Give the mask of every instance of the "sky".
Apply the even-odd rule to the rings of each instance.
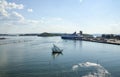
[[[120,0],[0,0],[0,33],[43,33],[41,32],[68,33],[78,32],[82,29],[83,33],[93,34],[95,33],[99,33],[104,34],[102,33],[109,34],[120,34],[120,27],[119,29],[120,23]]]

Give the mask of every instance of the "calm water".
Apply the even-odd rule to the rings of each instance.
[[[82,41],[68,40],[64,40],[59,37],[7,37],[10,39],[0,40],[0,77],[120,77],[120,46],[118,45],[114,45],[98,43]],[[63,48],[63,53],[61,54],[52,54],[51,51],[52,53],[51,49],[53,44],[55,44],[61,48],[62,50]]]

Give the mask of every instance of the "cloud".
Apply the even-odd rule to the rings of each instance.
[[[38,33],[46,31],[51,32],[62,32],[66,31],[67,32],[71,32],[71,30],[72,29],[74,31],[75,30],[73,25],[72,23],[65,20],[60,17],[42,17],[39,19],[37,20],[27,19],[20,13],[16,11],[23,9],[24,9],[24,5],[22,4],[17,4],[13,2],[8,2],[5,0],[0,0],[0,33],[35,33],[39,32]],[[28,12],[33,12],[33,10],[32,9],[28,9],[27,8]],[[70,27],[66,29],[65,30],[65,26],[69,26]],[[71,28],[70,30],[69,28],[70,28]]]
[[[13,17],[17,18],[14,20],[24,20],[25,18],[20,14],[14,11],[12,13]]]
[[[1,28],[0,29],[0,33],[17,33],[21,32],[19,33],[30,32],[34,30],[32,29],[37,27],[34,25],[37,25],[41,23],[41,21],[39,20],[33,20],[27,19],[21,14],[16,11],[19,10],[24,9],[24,5],[22,4],[17,4],[13,2],[9,2],[5,0],[0,0],[0,24]],[[30,13],[31,12],[34,11],[32,9],[28,9]]]
[[[7,16],[8,16],[8,12],[4,9],[3,10],[0,6],[1,10],[0,8],[0,15]]]
[[[33,12],[33,9],[27,9],[28,12]]]
[[[84,2],[82,1],[84,0],[80,0],[80,3]]]
[[[15,23],[11,25],[20,24],[26,19],[22,16],[22,15],[14,11],[13,12],[8,15],[10,16],[0,16],[0,23],[1,25],[5,23],[6,23],[10,24],[14,22]]]
[[[0,0],[0,20],[2,23],[1,24],[5,23],[18,22],[24,20],[24,17],[20,14],[17,12],[16,13],[16,9],[19,9],[17,10],[22,9],[24,8],[24,5],[22,4],[17,4],[13,2],[14,3],[8,2],[5,0]],[[15,10],[14,11],[14,9],[15,9]]]
[[[23,9],[24,8],[23,4],[18,4],[20,5],[13,3],[8,3],[7,8],[10,9]]]
[[[0,2],[0,16],[3,15],[4,16],[8,16],[8,12],[6,10],[6,6],[9,4],[5,1],[3,0],[1,1]]]
[[[7,16],[9,15],[8,11],[14,9],[23,9],[24,8],[23,4],[17,4],[13,2],[14,3],[8,2],[5,0],[1,0],[0,3],[0,15]]]

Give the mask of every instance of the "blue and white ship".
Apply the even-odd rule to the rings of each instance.
[[[82,40],[83,37],[82,32],[81,30],[80,33],[77,34],[75,31],[73,34],[65,34],[60,37],[63,39],[69,39],[78,40]]]

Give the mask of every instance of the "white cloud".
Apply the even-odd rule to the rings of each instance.
[[[22,14],[18,13],[16,9],[21,10],[19,9],[24,9],[24,5],[22,4],[11,3],[6,1],[7,0],[0,0],[0,25],[1,25],[0,29],[0,33],[7,33],[5,32],[10,33],[33,33],[40,32],[38,33],[46,31],[51,32],[61,32],[63,31],[70,32],[71,29],[74,30],[74,28],[73,24],[67,21],[62,19],[63,18],[57,17],[43,17],[40,19],[36,20],[26,19]],[[32,9],[28,9],[29,13],[30,12],[34,11]],[[68,26],[71,28],[66,29],[63,27]]]
[[[8,3],[8,4],[7,8],[10,9],[23,9],[24,8],[23,4],[18,4],[12,3]]]
[[[50,32],[63,32],[61,31],[71,32],[71,28],[73,30],[75,30],[74,26],[72,25],[74,24],[67,21],[62,19],[63,18],[57,17],[42,17],[41,19],[37,20],[26,19],[22,14],[18,13],[16,9],[21,10],[19,9],[24,9],[24,5],[22,4],[17,4],[13,2],[8,2],[5,0],[0,0],[0,23],[1,27],[0,29],[0,33],[4,33],[6,31],[9,33],[17,33],[15,32],[21,33],[25,33],[30,32],[28,33],[41,32],[47,31]],[[33,9],[30,8],[26,10],[29,12],[33,12]],[[68,26],[70,27],[66,29],[63,27]]]
[[[33,9],[27,9],[28,12],[33,12]]]
[[[0,8],[0,15],[7,16],[8,16],[8,12],[4,9],[3,10],[0,6],[1,10]]]
[[[0,1],[0,15],[7,16],[8,16],[8,12],[6,10],[6,6],[9,4],[5,1],[4,0]]]
[[[24,8],[23,4],[17,4],[13,2],[14,3],[8,2],[5,0],[0,0],[0,21],[4,22],[0,24],[12,22],[16,22],[24,20],[24,17],[13,9],[23,9]]]
[[[23,9],[24,8],[23,4],[19,4],[7,2],[6,0],[1,0],[0,3],[0,16],[9,16],[10,15],[10,11],[13,9]]]
[[[13,17],[14,17],[19,20],[24,20],[24,17],[20,14],[14,11],[12,13]]]
[[[82,1],[84,0],[80,0],[80,3],[84,2]]]

